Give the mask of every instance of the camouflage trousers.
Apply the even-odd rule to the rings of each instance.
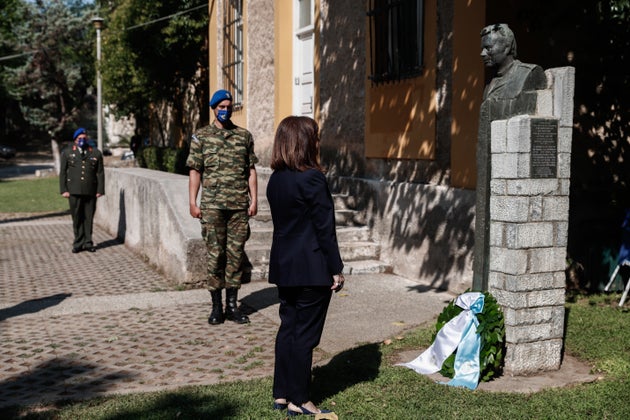
[[[219,290],[225,288],[240,288],[243,275],[244,246],[250,234],[247,210],[237,210],[203,209],[201,222],[202,236],[205,241],[207,250],[208,286],[208,291]]]

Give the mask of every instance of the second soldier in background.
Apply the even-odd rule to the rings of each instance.
[[[63,150],[60,157],[60,171],[59,178],[61,195],[69,200],[69,206],[72,218],[74,238],[73,242],[72,253],[77,253],[86,250],[94,253],[97,249],[93,241],[92,235],[94,214],[96,209],[97,198],[104,195],[104,187],[105,179],[102,153],[95,147],[91,146],[85,128],[79,128],[74,132],[73,143]]]

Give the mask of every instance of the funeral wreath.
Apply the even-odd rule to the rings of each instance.
[[[480,381],[485,382],[499,376],[502,372],[505,353],[505,331],[503,314],[495,298],[488,292],[482,292],[484,296],[484,306],[482,312],[476,315],[479,322],[477,332],[480,336],[481,344],[479,359],[480,365]],[[431,340],[434,341],[437,334],[444,325],[464,310],[455,304],[455,299],[449,303],[438,317],[435,331]],[[440,371],[441,375],[451,378],[454,376],[454,370],[455,352],[448,357],[444,362]]]

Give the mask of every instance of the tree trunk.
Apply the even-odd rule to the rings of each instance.
[[[54,170],[56,175],[59,175],[60,171],[60,152],[59,145],[58,141],[54,138],[52,138],[51,141],[52,151],[54,166]]]

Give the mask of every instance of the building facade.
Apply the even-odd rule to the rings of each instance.
[[[429,283],[433,286],[460,292],[471,286],[476,168],[476,150],[479,108],[484,85],[484,69],[480,56],[480,31],[485,25],[486,2],[482,0],[468,1],[409,0],[393,2],[381,0],[218,0],[210,2],[209,48],[210,92],[223,87],[235,94],[235,122],[253,132],[262,166],[268,165],[275,127],[287,115],[305,115],[313,117],[320,125],[322,159],[333,191],[352,195],[357,208],[363,211],[373,237],[381,246],[381,260],[391,264],[395,273]]]

